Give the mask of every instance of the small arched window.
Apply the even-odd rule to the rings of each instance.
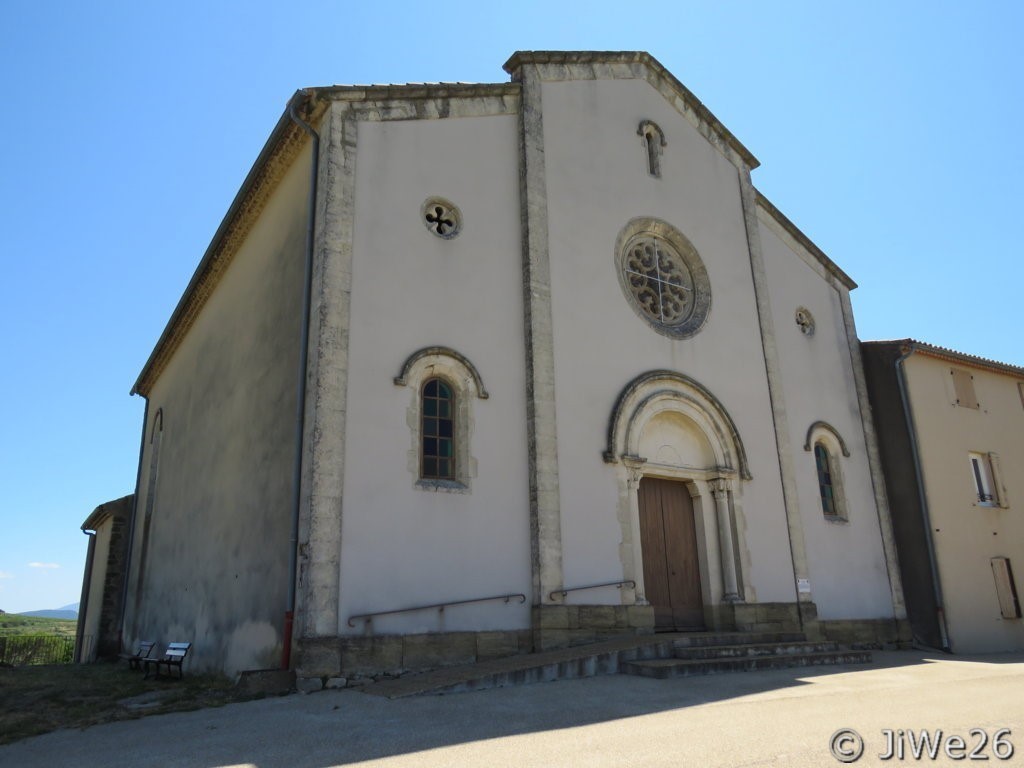
[[[839,517],[833,480],[832,460],[826,448],[820,443],[816,443],[814,447],[814,453],[816,464],[819,489],[823,513],[828,517]]]
[[[421,479],[438,480],[453,480],[456,476],[455,423],[455,395],[450,385],[440,378],[431,378],[424,383],[422,390],[422,430],[421,468],[420,475]]]
[[[637,134],[641,136],[647,156],[648,175],[655,177],[661,177],[660,159],[663,149],[667,144],[663,132],[657,124],[650,120],[642,120],[638,127]]]

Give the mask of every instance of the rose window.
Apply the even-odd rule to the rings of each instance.
[[[624,268],[627,283],[634,298],[643,312],[651,319],[660,324],[674,326],[684,321],[693,310],[693,281],[690,272],[677,252],[666,242],[654,237],[641,237],[632,241],[628,247]]]
[[[677,339],[688,338],[698,332],[707,320],[710,308],[710,285],[706,270],[695,248],[684,235],[666,222],[655,219],[634,219],[620,233],[616,247],[620,283],[635,312],[661,334]]]

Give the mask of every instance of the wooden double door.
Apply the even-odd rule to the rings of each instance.
[[[704,625],[704,617],[693,503],[686,485],[681,482],[652,478],[642,478],[639,487],[639,511],[645,597],[655,610],[655,629],[664,631],[701,629]]]

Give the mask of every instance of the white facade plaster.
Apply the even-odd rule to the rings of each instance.
[[[551,622],[574,606],[645,604],[637,488],[645,475],[684,482],[693,500],[705,616],[727,615],[733,603],[815,603],[821,619],[903,618],[891,542],[848,300],[849,279],[761,204],[748,176],[756,161],[687,90],[646,55],[534,62],[525,53],[508,85],[329,88],[316,93],[320,146],[299,539],[296,635],[313,649],[301,672],[337,677],[337,636],[539,629],[542,605]],[[139,489],[155,488],[151,526],[135,525],[135,563],[146,535],[151,561],[134,613],[135,634],[191,639],[210,666],[269,667],[281,650],[294,392],[309,159],[305,151],[283,177],[230,266],[152,384],[149,413],[164,409],[158,484],[149,482],[154,447],[144,450]],[[621,234],[638,218],[680,235],[702,263],[711,300],[708,315],[685,339],[661,334],[633,306],[620,274]],[[420,383],[435,374],[454,384],[458,474],[452,483],[423,483],[420,472]],[[813,456],[802,450],[807,429],[818,420],[832,424],[850,450],[840,461],[848,519],[841,524],[822,520]],[[457,237],[438,238],[424,225],[424,200],[449,200],[462,216]],[[526,598],[393,614],[348,623],[355,615],[521,592]],[[654,122],[663,138],[655,174],[636,127]],[[181,580],[169,565],[195,544],[202,578]],[[559,593],[560,589],[625,580],[637,586]],[[804,334],[793,319],[799,306],[815,317],[815,333]],[[809,579],[813,592],[796,594],[801,579]]]
[[[425,121],[359,122],[359,171],[356,175],[348,381],[349,410],[345,446],[340,595],[341,634],[363,633],[363,624],[346,625],[350,615],[494,595],[531,592],[522,309],[516,116],[497,116]],[[456,390],[456,429],[472,462],[463,492],[417,487],[419,452],[411,448],[418,432],[419,383],[431,372],[447,377]],[[529,605],[498,601],[373,619],[373,634],[529,628]],[[461,234],[448,241],[432,235],[420,222],[421,201],[435,194],[458,204],[464,217]],[[403,387],[392,381],[410,354],[431,346],[449,347],[470,362],[486,384],[485,400],[465,365],[443,355],[425,355],[414,364]]]
[[[775,227],[762,226],[761,239],[771,297],[782,380],[785,390],[798,396],[788,398],[785,428],[791,446],[799,505],[798,522],[806,544],[807,574],[821,620],[894,616],[893,602],[877,507],[843,309],[843,289],[833,280],[824,280],[817,261],[802,257],[794,240],[780,237]],[[831,457],[841,475],[846,519],[843,523],[830,520],[823,515],[813,451],[804,449],[809,428],[820,420],[834,427],[851,454],[845,457],[834,440],[829,443]],[[800,305],[809,309],[815,318],[815,333],[808,337],[795,322],[794,312]],[[770,217],[759,208],[761,224]]]

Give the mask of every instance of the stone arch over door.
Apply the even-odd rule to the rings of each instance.
[[[689,507],[678,503],[684,487],[692,505],[693,525],[705,624],[710,627],[722,626],[730,612],[719,607],[744,601],[745,590],[742,563],[750,562],[740,526],[743,481],[751,477],[741,436],[725,408],[710,391],[694,379],[674,371],[660,370],[639,375],[622,390],[609,419],[605,461],[615,466],[619,481],[619,518],[622,534],[620,553],[625,577],[636,582],[635,597],[638,603],[650,603],[645,576],[645,546],[648,552],[647,569],[651,577],[650,508],[653,483],[677,500],[673,507]],[[656,616],[670,613],[663,607],[656,607]],[[664,599],[654,584],[650,593]],[[677,526],[666,523],[666,531]],[[643,479],[649,479],[641,493]]]

